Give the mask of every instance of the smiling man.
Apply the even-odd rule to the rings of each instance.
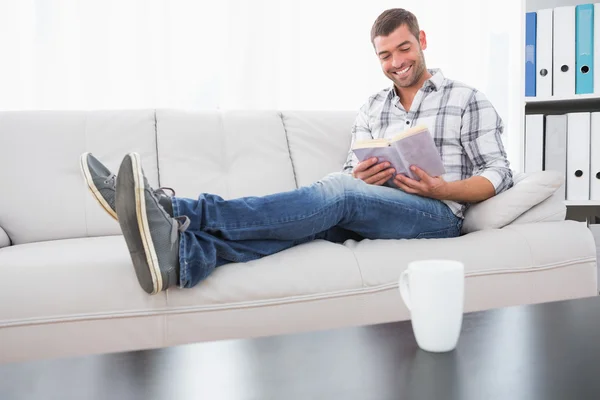
[[[445,78],[439,69],[427,69],[423,51],[427,48],[427,40],[425,32],[419,29],[418,21],[412,13],[403,9],[390,9],[382,13],[375,22],[371,31],[371,41],[384,73],[394,84],[370,97],[360,110],[353,129],[353,141],[366,139],[391,137],[408,128],[418,125],[426,125],[432,134],[447,171],[443,177],[430,177],[417,168],[420,182],[398,174],[385,163],[379,163],[374,159],[359,163],[351,150],[343,170],[370,184],[382,185],[391,179],[402,191],[441,201],[449,207],[456,216],[462,218],[468,204],[484,200],[513,186],[512,175],[501,138],[503,131],[503,123],[493,106],[483,93],[463,83]]]
[[[371,97],[359,111],[352,132],[353,140],[377,137],[388,137],[417,124],[427,124],[448,172],[442,177],[432,177],[417,169],[418,181],[397,175],[385,164],[372,159],[359,164],[351,151],[341,172],[333,173],[314,183],[294,190],[261,197],[248,197],[226,200],[216,194],[202,193],[196,199],[168,196],[164,191],[152,189],[145,178],[138,153],[130,153],[123,159],[117,177],[88,152],[80,158],[84,177],[98,202],[119,221],[140,286],[151,295],[175,285],[188,289],[206,278],[216,268],[226,263],[251,261],[318,238],[340,244],[349,239],[407,239],[455,237],[460,235],[464,212],[468,203],[482,201],[512,186],[512,176],[501,140],[502,122],[493,107],[481,92],[464,84],[446,79],[440,71],[426,69],[423,51],[427,45],[425,33],[420,31],[415,16],[403,9],[391,9],[381,14],[373,25],[371,39],[384,73],[394,84]],[[392,177],[399,188],[382,185]]]

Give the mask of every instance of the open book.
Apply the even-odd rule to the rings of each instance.
[[[403,174],[415,180],[420,180],[420,178],[410,170],[410,166],[414,165],[422,169],[430,176],[438,176],[442,175],[446,172],[437,148],[427,127],[423,125],[419,125],[409,129],[391,138],[385,139],[371,139],[356,141],[352,147],[352,150],[360,161],[373,157],[377,157],[379,163],[388,161],[395,170],[395,174]]]

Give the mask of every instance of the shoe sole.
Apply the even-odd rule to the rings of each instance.
[[[150,232],[146,211],[145,192],[144,178],[141,166],[141,161],[137,153],[130,153],[129,155],[132,165],[131,165],[133,173],[136,210],[136,215],[139,229],[147,260],[147,267],[151,275],[154,290],[151,294],[155,294],[162,290],[163,285],[162,275],[160,269],[158,259]]]
[[[92,176],[87,163],[87,156],[91,153],[87,152],[82,154],[80,158],[80,167],[88,188],[94,197],[106,212],[113,218],[118,221],[118,218],[115,210],[112,209],[101,194],[93,182]]]

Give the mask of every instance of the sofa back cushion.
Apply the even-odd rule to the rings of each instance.
[[[347,156],[351,142],[351,131],[357,111],[283,111],[282,118],[287,134],[291,157],[295,170],[297,185],[302,186],[315,182],[331,172],[337,172],[341,171]]]
[[[145,171],[151,184],[157,183],[155,128],[154,110],[128,110],[124,111],[22,111],[0,112],[0,224],[14,245],[24,243],[58,239],[118,234],[120,230],[118,224],[95,201],[84,182],[80,168],[79,157],[84,152],[90,151],[116,173],[124,154],[131,151],[138,151],[142,157]]]
[[[160,185],[174,188],[178,197],[197,198],[200,193],[213,193],[227,199],[245,196],[262,195],[295,189],[296,185],[285,132],[280,113],[275,111],[197,111],[157,109],[157,141]]]

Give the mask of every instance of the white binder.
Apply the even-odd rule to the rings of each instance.
[[[554,32],[553,39],[553,54],[554,58],[553,65],[553,96],[573,96],[575,93],[575,6],[554,7],[553,18],[553,28]]]
[[[543,169],[543,143],[544,121],[544,115],[540,114],[533,114],[529,115],[526,115],[525,136],[525,167],[524,172],[527,173],[542,171]]]
[[[545,145],[544,170],[548,170],[560,172],[566,180],[567,150],[567,115],[547,115],[545,123]],[[564,183],[559,190],[564,201],[566,198],[566,183]]]
[[[590,133],[591,117],[590,112],[568,113],[567,135],[567,200],[589,200],[590,196]]]
[[[600,3],[595,3],[594,6],[594,70],[594,94],[600,94]]]
[[[553,9],[543,9],[537,11],[536,54],[536,97],[541,98],[547,98],[552,96],[553,72]]]
[[[591,119],[590,156],[590,200],[600,200],[600,112],[593,112]]]

